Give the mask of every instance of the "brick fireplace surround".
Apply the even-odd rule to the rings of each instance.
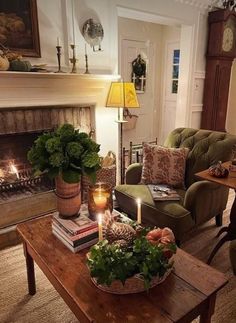
[[[45,130],[51,129],[58,125],[68,122],[88,133],[93,127],[95,130],[95,137],[101,144],[101,139],[103,135],[101,131],[104,125],[99,125],[98,121],[104,108],[107,94],[111,81],[116,81],[119,76],[89,75],[24,73],[4,72],[0,72],[0,170],[5,168],[12,164],[16,165],[21,174],[28,174],[29,165],[26,156],[28,150],[39,133]],[[0,192],[0,249],[8,245],[11,245],[17,242],[17,238],[15,230],[16,224],[25,220],[39,216],[55,209],[55,197],[51,186],[43,181],[20,187]]]

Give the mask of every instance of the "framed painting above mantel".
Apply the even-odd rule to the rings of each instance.
[[[36,0],[0,0],[0,44],[4,46],[14,52],[18,52],[20,54],[24,56],[33,57],[41,57],[39,37],[38,21],[37,6]]]

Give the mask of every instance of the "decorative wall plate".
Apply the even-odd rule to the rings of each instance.
[[[83,36],[88,44],[93,48],[93,51],[101,50],[101,41],[103,40],[104,34],[103,28],[100,22],[96,22],[92,19],[87,19],[89,20],[86,20],[83,26],[82,31]],[[96,49],[96,46],[98,46],[98,49]]]

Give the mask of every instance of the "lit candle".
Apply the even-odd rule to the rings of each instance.
[[[101,189],[97,189],[99,190],[93,194],[93,197],[95,205],[100,209],[104,209],[105,208],[107,203],[107,199],[105,195],[103,194],[102,193]]]
[[[57,37],[57,45],[59,48],[60,44],[60,39],[61,38]]]
[[[140,224],[141,224],[141,200],[139,197],[136,201],[137,203],[137,223]]]
[[[98,229],[99,237],[99,241],[102,241],[103,240],[102,225],[102,214],[98,214]]]

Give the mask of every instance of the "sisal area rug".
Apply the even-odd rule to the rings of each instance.
[[[33,296],[27,295],[27,285],[24,254],[23,254],[22,245],[19,245],[0,251],[0,323],[7,323],[74,323],[78,321],[44,275],[36,265],[36,275],[37,293]],[[236,276],[233,275],[229,259],[228,250],[229,245],[227,242],[217,254],[212,262],[212,266],[225,273],[230,282],[217,294],[216,310],[212,320],[213,323],[236,323]],[[182,246],[183,249],[200,259],[206,261],[212,248],[217,241],[215,236],[218,231],[213,220],[197,229],[189,236],[187,240]],[[228,223],[230,205],[232,201],[232,197],[224,214],[224,224]],[[198,323],[198,320],[193,321]]]

